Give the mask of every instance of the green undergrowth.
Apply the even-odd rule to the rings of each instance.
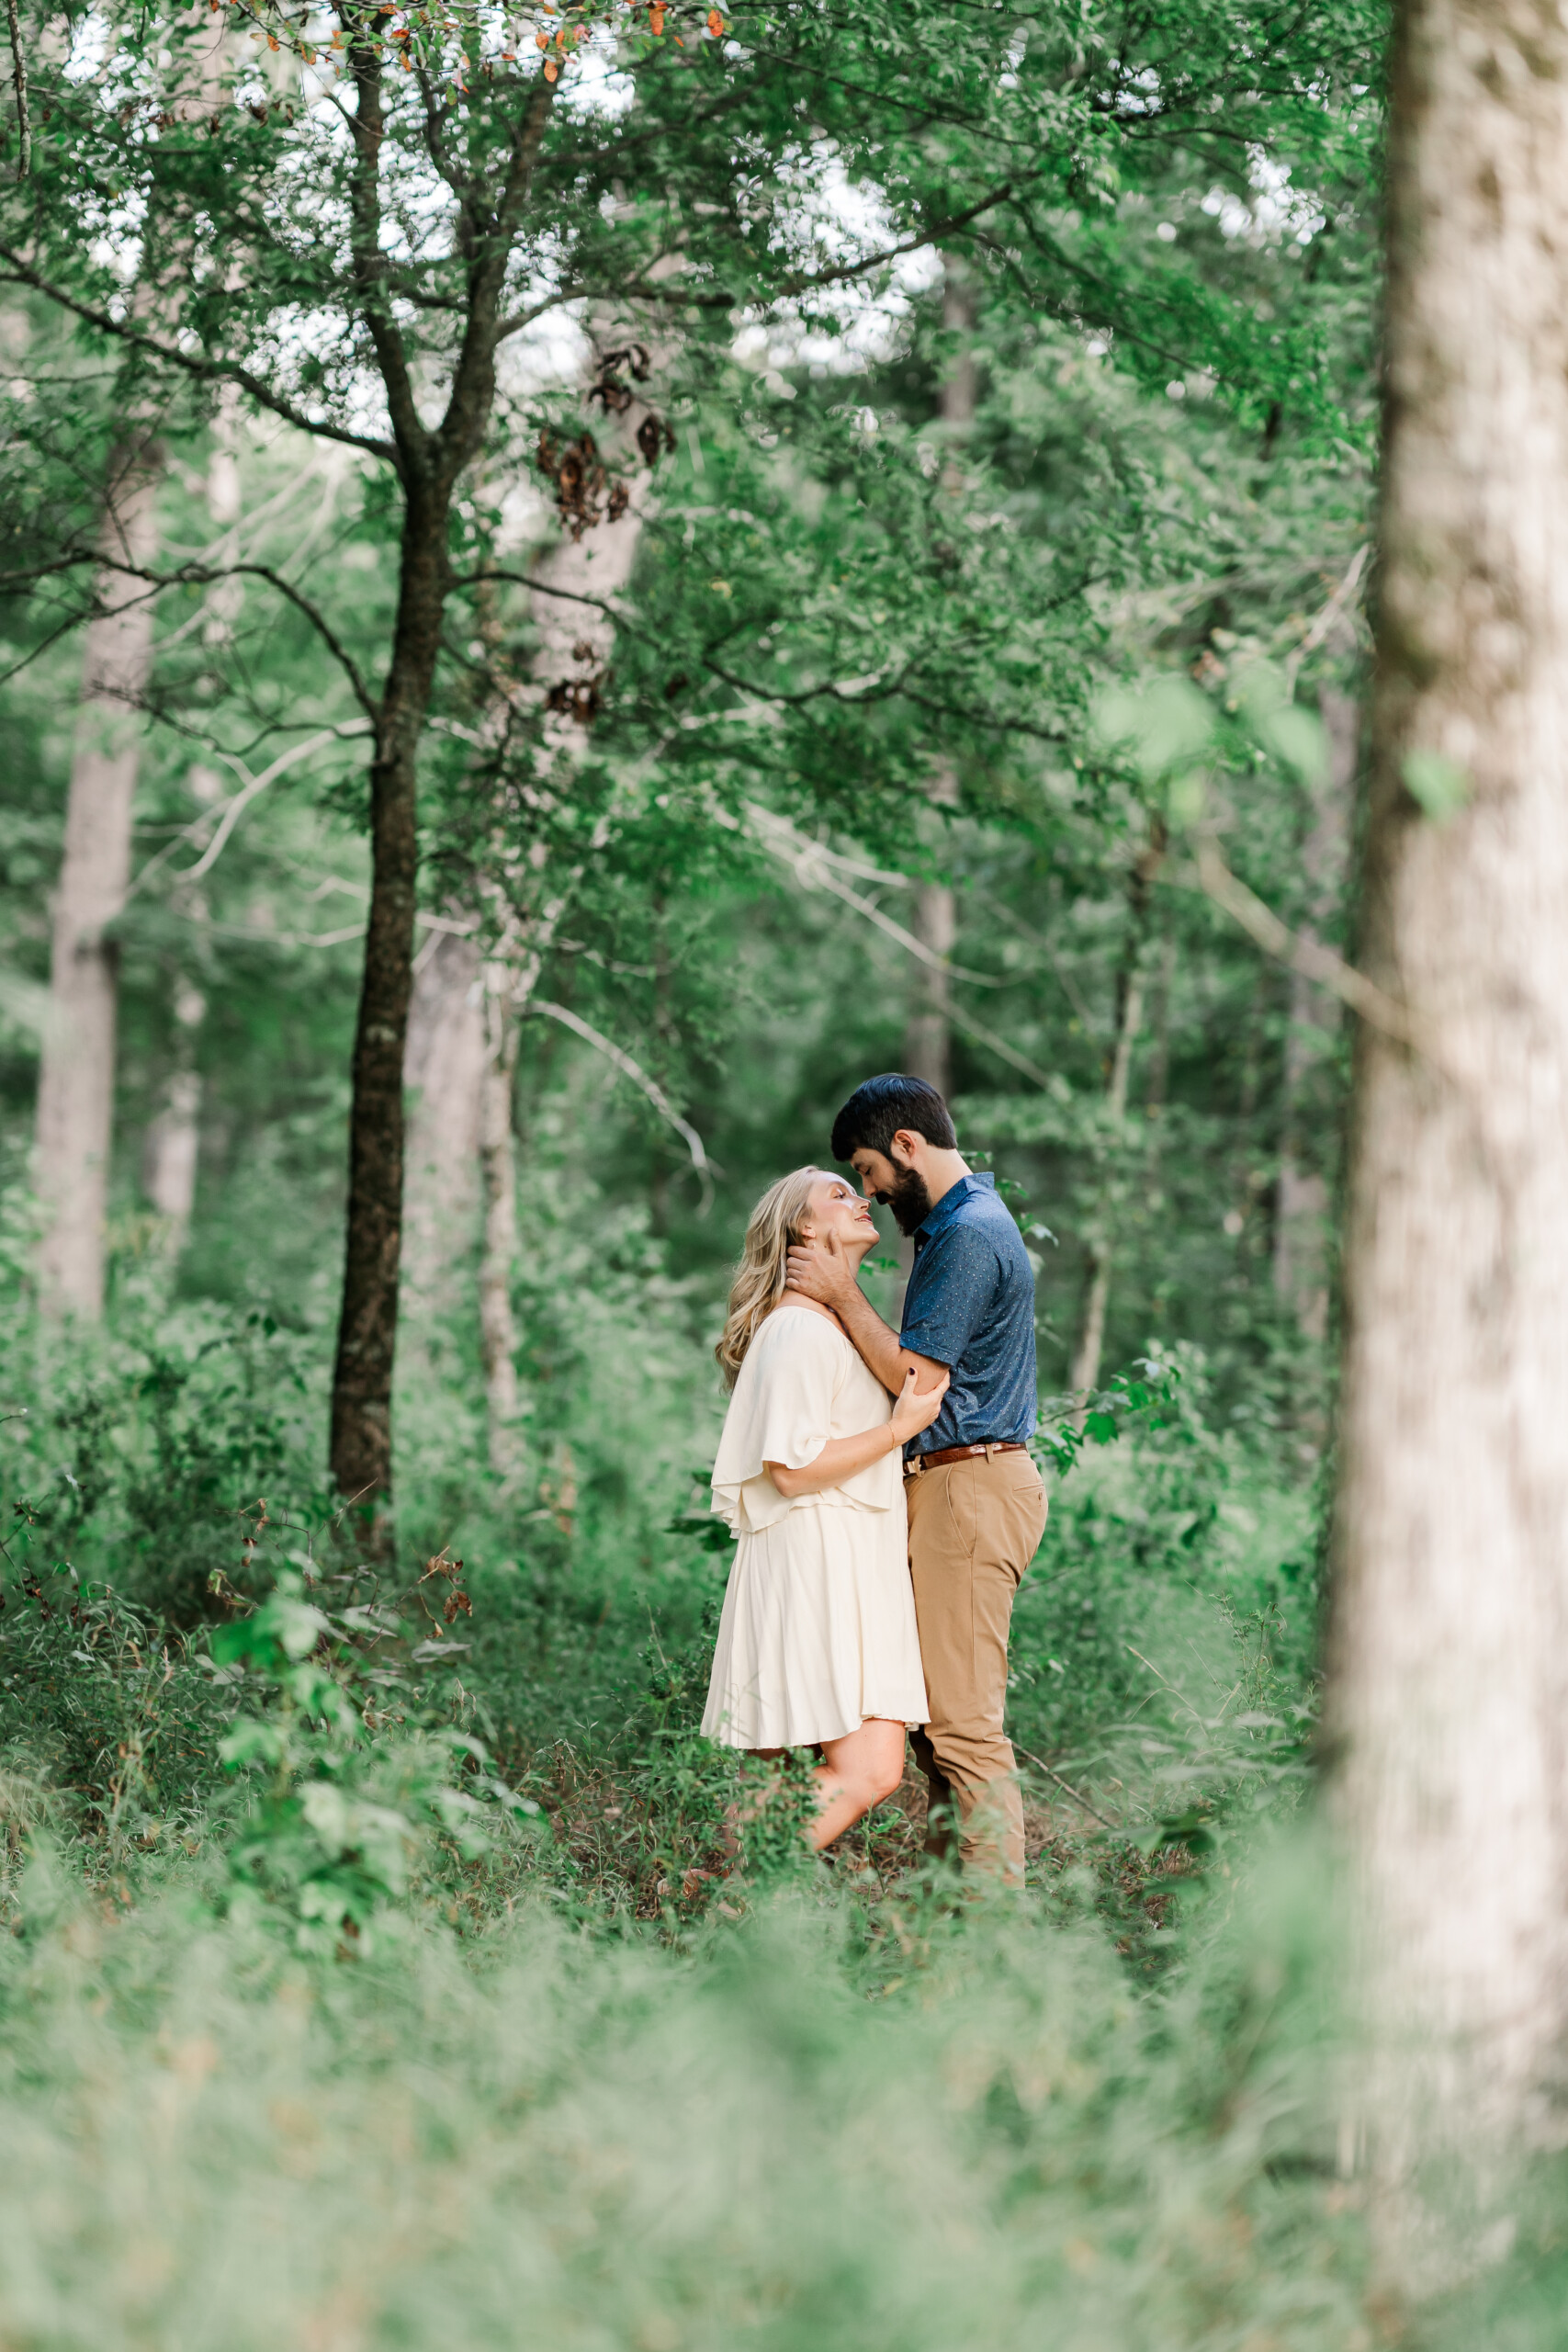
[[[1139,2000],[1091,1928],[1046,1925],[1035,1906],[964,1911],[917,1889],[894,1905],[864,1903],[821,1874],[751,1897],[670,1944],[596,1938],[527,1900],[468,1941],[413,1912],[351,1965],[298,1955],[254,1917],[215,1918],[193,1882],[119,1920],[82,1901],[42,1841],[16,1890],[13,1933],[0,1943],[0,2076],[10,2156],[0,2183],[0,2326],[16,2346],[212,2346],[469,2344],[675,2347],[1036,2345],[1123,2346],[1257,2343],[1344,2348],[1363,2327],[1359,2216],[1334,2184],[1321,2070],[1317,1913],[1294,1870],[1256,1886],[1247,1922],[1213,1939],[1159,2005]]]
[[[923,1796],[912,1780],[821,1863],[803,1849],[804,1766],[780,1776],[713,1749],[695,1734],[727,1565],[678,1449],[647,1457],[636,1396],[618,1436],[564,1426],[511,1492],[474,1472],[464,1521],[411,1498],[397,1564],[356,1558],[313,1472],[296,1404],[320,1383],[298,1334],[202,1307],[43,1362],[26,1419],[0,1427],[6,1476],[0,1687],[0,2344],[20,2352],[544,2344],[684,2352],[720,2347],[1113,2347],[1119,2352],[1345,2352],[1556,2346],[1563,2295],[1554,2177],[1532,2174],[1511,2201],[1508,2255],[1447,2305],[1406,2312],[1371,2286],[1365,2188],[1345,2125],[1348,2077],[1332,1888],[1313,1843],[1309,1769],[1316,1609],[1311,1500],[1257,1437],[1217,1423],[1196,1357],[1139,1377],[1054,1477],[1051,1528],[1018,1604],[1010,1712],[1025,1792],[1031,1872],[1021,1898],[987,1895],[922,1856]]]

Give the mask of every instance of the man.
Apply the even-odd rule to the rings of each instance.
[[[916,1250],[897,1337],[869,1305],[848,1262],[830,1246],[799,1245],[788,1252],[788,1285],[832,1309],[882,1385],[897,1395],[912,1365],[919,1394],[952,1374],[940,1417],[905,1449],[910,1567],[932,1722],[914,1741],[930,1789],[933,1826],[927,1850],[942,1851],[953,1807],[960,1820],[962,1860],[1021,1883],[1024,1866],[1022,1812],[1012,1750],[1003,1730],[1012,1600],[1043,1535],[1047,1508],[1042,1479],[1026,1448],[1037,1417],[1032,1270],[1016,1227],[989,1174],[973,1174],[957,1149],[955,1131],[942,1096],[920,1080],[886,1074],[863,1082],[837,1115],[830,1142],[834,1158],[851,1162],[868,1197],[888,1205]]]

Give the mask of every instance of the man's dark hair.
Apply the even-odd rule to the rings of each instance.
[[[851,1159],[855,1149],[865,1148],[889,1158],[892,1139],[899,1130],[912,1131],[939,1148],[955,1148],[956,1132],[942,1095],[919,1078],[895,1073],[879,1075],[864,1081],[838,1113],[831,1134],[831,1155],[843,1162]]]

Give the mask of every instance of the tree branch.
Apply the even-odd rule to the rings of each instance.
[[[1036,741],[1058,744],[1066,739],[1066,730],[943,702],[920,693],[908,682],[911,662],[889,683],[877,682],[862,693],[849,693],[831,679],[815,686],[785,692],[748,680],[705,652],[697,657],[710,676],[776,709],[801,708],[824,699],[847,708],[863,707],[875,702],[899,697],[935,716],[952,718],[998,732],[1023,735]],[[451,582],[454,590],[478,586],[495,580],[508,581],[539,594],[579,604],[600,612],[640,643],[654,644],[658,641],[649,632],[638,628],[621,609],[592,594],[567,590],[515,570],[496,568],[464,575]]]
[[[380,245],[379,153],[385,127],[381,101],[382,57],[368,42],[359,42],[350,54],[356,94],[355,110],[350,120],[354,154],[350,190],[352,266],[361,310],[383,380],[393,433],[405,473],[421,476],[428,468],[429,438],[419,413],[401,337],[389,314],[385,296],[386,258]]]
[[[477,226],[474,254],[468,272],[468,313],[445,419],[435,437],[442,450],[444,470],[455,476],[477,451],[488,419],[493,389],[500,308],[513,242],[523,217],[556,94],[555,85],[539,77],[513,132],[505,184],[491,220]]]
[[[130,322],[118,320],[94,305],[85,303],[46,278],[12,248],[0,243],[0,259],[9,266],[10,277],[31,288],[91,326],[203,381],[233,381],[261,406],[312,437],[323,437],[361,449],[397,466],[400,456],[395,444],[309,417],[242,365],[188,355],[164,343]]]
[[[81,550],[47,567],[51,571],[65,568],[71,563],[90,564],[145,582],[155,591],[173,586],[206,584],[220,579],[241,575],[259,577],[270,584],[299,611],[320,636],[346,675],[355,698],[374,727],[380,723],[379,703],[367,690],[354,661],[315,604],[269,566],[247,560],[221,566],[186,565],[166,574],[118,560],[100,548]]]
[[[673,1126],[686,1143],[694,1169],[704,1182],[704,1210],[711,1200],[713,1166],[699,1133],[677,1113],[657,1081],[627,1053],[572,1011],[558,1003],[531,999],[522,1009],[527,1013],[544,1015],[558,1021],[602,1053],[616,1069],[640,1088],[657,1112]]]
[[[1014,183],[1008,180],[967,209],[932,222],[908,237],[862,258],[821,271],[795,273],[781,279],[769,299],[786,299],[868,275],[903,255],[942,242],[1015,194]],[[738,307],[741,299],[729,291],[707,291],[683,287],[678,279],[658,284],[640,279],[629,281],[621,290],[627,296],[671,306],[709,308]]]
[[[1427,1045],[1415,1014],[1330,949],[1309,935],[1292,931],[1231,871],[1213,839],[1200,839],[1197,848],[1197,878],[1200,888],[1269,955],[1310,980],[1327,989],[1372,1026],[1402,1043],[1425,1052]]]
[[[840,899],[933,971],[976,985],[992,988],[1007,985],[1004,979],[961,967],[934,951],[908,930],[883,913],[876,904],[845,882],[816,854],[817,844],[800,834],[791,821],[757,803],[747,803],[747,813],[767,849],[793,870],[799,886],[807,890],[821,888]]]
[[[363,731],[362,722],[355,722],[347,729],[326,727],[279,754],[259,775],[253,775],[245,763],[236,755],[220,750],[216,752],[245,778],[242,789],[230,800],[222,812],[214,836],[192,865],[175,871],[171,878],[178,884],[200,880],[217,861],[248,804],[282,773],[326,744]],[[203,817],[193,826],[182,827],[172,842],[148,860],[126,891],[124,904],[140,893],[176,851],[207,819]]]
[[[8,28],[13,62],[13,80],[18,117],[19,141],[18,179],[25,179],[29,175],[31,134],[28,101],[28,80],[25,57],[21,42],[17,0],[7,0]]]

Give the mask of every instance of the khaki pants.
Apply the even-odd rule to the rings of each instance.
[[[1042,1479],[1028,1453],[1018,1451],[975,1456],[913,1474],[906,1479],[911,1575],[931,1722],[913,1736],[916,1758],[926,1774],[932,1807],[955,1805],[961,1825],[960,1851],[964,1863],[1021,1883],[1024,1867],[1023,1820],[1013,1752],[1004,1732],[1009,1634],[1014,1596],[1040,1543],[1048,1510]],[[934,1826],[926,1850],[947,1849],[941,1826]]]

